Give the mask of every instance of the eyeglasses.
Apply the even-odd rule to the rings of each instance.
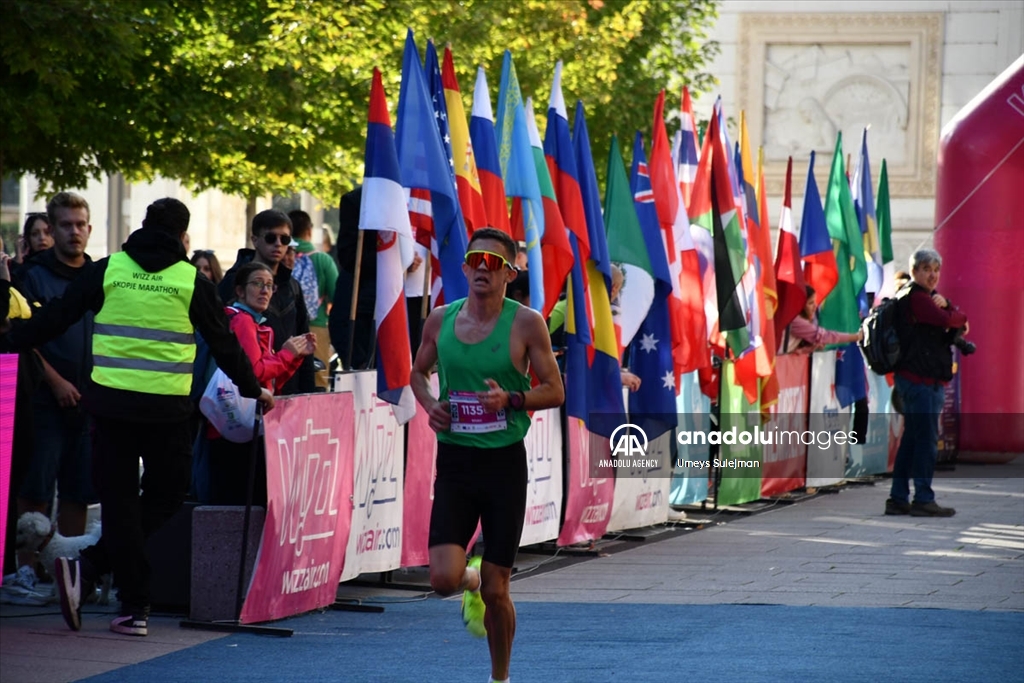
[[[253,287],[261,292],[268,291],[272,292],[272,293],[277,291],[277,285],[270,282],[251,281],[247,283],[247,285]]]
[[[281,245],[285,246],[289,245],[292,239],[290,235],[270,232],[268,232],[263,235],[264,242],[269,245],[275,245],[279,240]]]
[[[465,262],[471,269],[477,269],[482,263],[487,270],[492,272],[499,271],[506,267],[514,271],[516,270],[508,261],[505,257],[493,252],[482,250],[474,250],[466,252]]]

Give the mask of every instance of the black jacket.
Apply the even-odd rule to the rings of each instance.
[[[905,296],[898,301],[903,325],[898,331],[900,337],[901,353],[896,372],[909,373],[916,377],[944,382],[950,381],[953,376],[952,368],[953,358],[951,346],[958,331],[930,322],[923,322],[917,319],[913,313],[914,297],[930,298],[930,294],[923,288],[915,283],[911,283]]]
[[[84,387],[92,369],[91,339],[93,328],[93,313],[87,312],[81,319],[70,326],[64,333],[39,347],[41,355],[59,375],[80,390]],[[71,267],[59,260],[53,247],[36,254],[25,262],[20,272],[19,290],[30,303],[43,306],[55,299],[63,297],[71,283],[93,266],[92,260],[86,255],[86,263],[79,268]],[[56,406],[56,398],[47,386],[37,391],[36,400],[45,405]]]
[[[289,337],[309,333],[309,322],[301,287],[291,275],[291,270],[280,264],[273,279],[278,288],[273,294],[268,308],[263,314],[274,335],[273,348],[275,352],[280,350]],[[315,377],[314,356],[309,355],[304,360],[298,371],[282,386],[275,391],[276,395],[291,395],[316,392]],[[240,249],[234,265],[228,270],[218,288],[222,300],[226,305],[236,299],[234,281],[237,270],[243,265],[252,261],[255,255],[254,249]]]
[[[61,334],[90,310],[97,314],[104,305],[103,282],[109,259],[105,258],[97,262],[68,288],[63,298],[53,300],[42,308],[34,311],[31,320],[13,322],[7,340],[13,348],[22,349],[38,345]],[[253,398],[260,396],[261,390],[248,359],[228,325],[223,306],[212,283],[197,271],[189,312],[190,320],[206,340],[217,363],[235,383],[243,396]],[[90,377],[82,391],[84,408],[95,415],[137,422],[173,422],[188,419],[194,409],[188,396],[170,396],[116,389],[95,384]],[[148,272],[158,272],[186,259],[184,248],[180,241],[158,230],[142,229],[131,234],[123,248],[136,263]]]

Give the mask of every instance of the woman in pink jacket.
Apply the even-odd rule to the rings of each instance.
[[[262,323],[275,288],[273,273],[264,263],[250,262],[239,269],[235,275],[236,302],[226,310],[230,320],[230,327],[251,362],[254,373],[261,385],[271,391],[287,382],[302,364],[304,357],[315,352],[316,342],[313,333],[292,337],[287,340],[279,351],[273,352],[273,331]],[[248,464],[253,442],[233,443],[224,438],[210,425],[207,432],[209,444],[210,503],[216,505],[245,505],[248,479]],[[265,459],[260,434],[255,487],[253,493],[253,504],[266,506],[266,476]]]
[[[803,310],[788,327],[783,339],[781,351],[785,353],[792,353],[796,352],[807,353],[822,349],[828,345],[862,341],[863,332],[851,333],[834,332],[820,327],[816,321],[817,304],[815,290],[808,284],[807,289],[807,300]]]

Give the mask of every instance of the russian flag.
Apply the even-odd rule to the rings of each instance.
[[[511,231],[504,187],[497,150],[494,120],[484,68],[479,66],[475,85],[469,130],[476,159],[481,193],[486,213],[487,226],[498,229],[511,235]]]
[[[576,162],[567,117],[567,111],[561,89],[561,76],[562,62],[556,64],[549,105],[547,125],[544,142],[544,151],[562,218],[569,233],[569,239],[576,264],[570,274],[570,309],[574,315],[573,328],[580,341],[588,346],[592,343],[591,327],[592,317],[589,310],[588,277],[585,266],[590,256],[591,248]]]
[[[387,105],[380,72],[374,68],[370,101],[359,229],[377,231],[377,292],[375,314],[377,325],[377,395],[391,404],[396,418],[402,425],[415,415],[415,401],[410,385],[411,355],[404,287],[404,274],[413,259],[413,239]]]
[[[804,265],[804,275],[806,282],[815,289],[817,301],[819,307],[838,282],[838,270],[819,192],[813,170],[816,152],[812,151],[810,157],[799,238],[801,255]]]
[[[458,194],[467,228],[470,236],[474,230],[487,226],[487,217],[481,192],[480,180],[462,99],[454,67],[452,53],[446,46],[441,69],[441,77],[448,115],[448,125],[451,141]]]

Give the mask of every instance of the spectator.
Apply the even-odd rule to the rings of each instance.
[[[85,533],[89,505],[99,502],[93,487],[89,416],[80,407],[81,392],[92,369],[89,341],[93,332],[93,314],[89,311],[64,332],[37,348],[46,381],[33,394],[32,405],[34,453],[18,492],[17,516],[31,511],[49,515],[55,492],[59,495],[56,518],[58,531],[65,536],[78,536]],[[68,191],[52,196],[47,208],[53,239],[53,247],[34,254],[21,268],[19,288],[29,302],[40,306],[65,296],[70,284],[91,268],[93,262],[85,251],[92,231],[89,205],[83,197]],[[35,556],[21,556],[20,566],[35,565]]]
[[[283,385],[301,366],[305,357],[313,353],[317,344],[313,333],[293,337],[285,341],[278,352],[273,352],[273,329],[262,324],[275,287],[273,274],[267,265],[253,261],[238,269],[235,276],[236,304],[227,310],[231,329],[251,362],[254,374],[262,387],[273,393],[277,384]],[[246,501],[246,488],[248,480],[245,467],[252,450],[252,442],[234,443],[223,438],[211,425],[206,433],[209,440],[209,467],[211,500],[205,502],[216,505],[244,505]],[[265,506],[267,501],[265,456],[262,437],[258,441],[259,453],[253,498],[254,505]]]
[[[46,213],[34,212],[27,214],[22,233],[17,242],[15,262],[20,265],[37,253],[44,251],[53,246],[54,242],[50,220]]]
[[[506,297],[516,301],[526,307],[530,307],[530,291],[529,274],[527,271],[521,270],[512,282],[507,285],[505,295]]]
[[[293,278],[297,254],[294,245],[290,244],[288,247],[282,260],[282,264],[287,268],[293,272]]]
[[[331,342],[345,370],[368,368],[374,357],[376,282],[376,231],[363,231],[364,238],[362,251],[359,257],[359,281],[353,331],[352,312],[352,297],[355,278],[361,197],[361,186],[343,195],[339,207],[339,227],[335,254],[339,265],[338,276],[329,317],[329,326]]]
[[[844,333],[827,330],[819,326],[816,322],[817,301],[814,288],[809,285],[806,288],[807,297],[804,309],[800,313],[787,328],[780,347],[782,353],[803,352],[808,353],[823,349],[826,345],[858,342],[863,339],[863,332],[851,333]]]
[[[120,612],[109,624],[114,633],[141,636],[148,635],[149,570],[144,549],[145,540],[177,512],[189,486],[192,445],[187,423],[193,407],[189,399],[195,353],[194,331],[199,327],[217,363],[238,386],[242,396],[257,398],[268,408],[273,406],[273,396],[259,385],[236,338],[230,332],[213,285],[188,263],[181,239],[189,224],[189,210],[178,200],[165,197],[148,206],[142,228],[131,234],[123,250],[87,269],[66,294],[34,312],[32,319],[9,331],[9,342],[15,349],[40,344],[60,335],[89,310],[96,315],[91,341],[94,368],[81,398],[93,417],[95,471],[102,507],[103,536],[97,544],[82,550],[80,559],[58,558],[54,568],[63,617],[71,630],[80,630],[82,590],[112,569],[119,590]],[[139,456],[144,463],[140,497]]]
[[[899,395],[904,417],[904,431],[895,460],[890,496],[885,505],[885,514],[937,517],[949,517],[955,514],[955,509],[937,505],[931,483],[938,455],[938,423],[944,399],[943,385],[952,378],[952,345],[959,330],[967,330],[967,317],[936,291],[941,269],[941,257],[935,250],[923,249],[914,253],[910,260],[912,280],[909,293],[897,299],[901,353],[896,369],[894,393]],[[914,499],[910,501],[909,481],[914,478]]]
[[[338,268],[334,259],[328,254],[316,249],[312,243],[312,222],[310,216],[304,211],[297,210],[290,213],[295,238],[296,264],[293,275],[302,288],[309,317],[309,329],[317,337],[316,356],[323,364],[324,369],[316,374],[316,385],[325,389],[328,387],[328,369],[331,356],[331,343],[328,327],[328,308],[336,288],[338,277]]]
[[[218,290],[223,302],[229,304],[235,300],[234,278],[238,269],[251,261],[263,263],[271,269],[277,287],[265,312],[266,324],[273,330],[275,351],[279,351],[287,339],[310,332],[309,321],[301,288],[292,276],[292,272],[281,264],[288,246],[292,241],[290,219],[283,212],[271,209],[260,212],[253,218],[251,232],[254,249],[240,249],[235,263],[218,286]],[[281,395],[290,395],[315,392],[313,356],[305,357],[302,367],[276,392]]]
[[[514,264],[519,271],[526,271],[528,268],[528,253],[526,244],[520,241],[517,245],[516,259]]]
[[[195,250],[191,259],[190,263],[196,267],[198,271],[208,278],[213,284],[218,285],[222,281],[224,276],[222,268],[213,250]]]

